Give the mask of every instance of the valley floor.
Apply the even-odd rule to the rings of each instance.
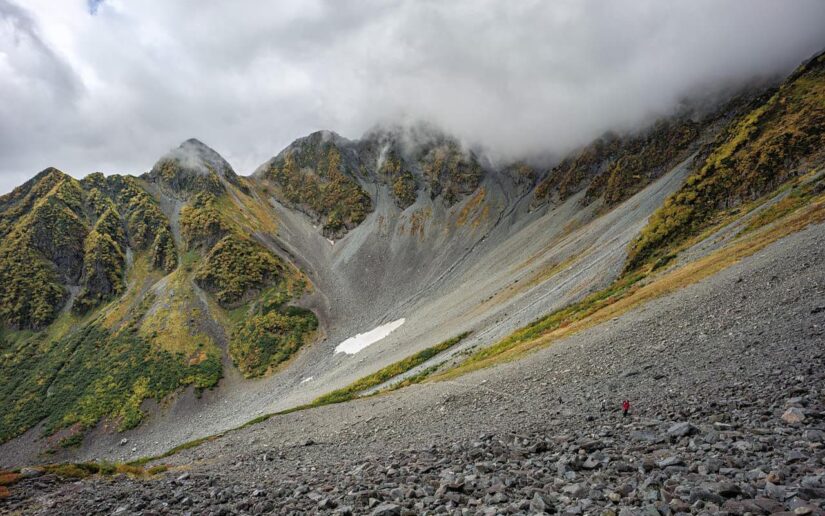
[[[417,385],[386,395],[279,416],[161,460],[171,469],[152,478],[98,477],[72,483],[47,475],[25,480],[11,487],[11,497],[0,501],[0,513],[51,514],[256,514],[273,513],[438,514],[521,514],[553,511],[574,514],[773,513],[787,511],[800,515],[825,513],[825,225],[817,225],[784,239],[719,274],[552,345],[521,360],[468,374],[456,380]],[[619,407],[625,397],[633,404],[631,417],[622,418]]]

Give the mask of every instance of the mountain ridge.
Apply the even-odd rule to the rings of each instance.
[[[216,417],[197,431],[224,427],[260,411],[299,405],[373,369],[471,330],[462,350],[487,346],[535,319],[605,288],[628,272],[651,274],[667,266],[680,250],[733,211],[786,187],[799,207],[819,194],[810,173],[822,166],[821,141],[823,56],[802,66],[779,87],[761,95],[750,92],[698,118],[680,114],[633,133],[609,135],[574,152],[553,167],[539,168],[520,162],[497,168],[459,141],[432,128],[374,129],[355,141],[324,130],[299,138],[247,176],[240,176],[215,150],[192,138],[159,158],[150,171],[138,177],[94,174],[78,180],[50,167],[0,199],[0,324],[0,351],[5,360],[0,393],[16,407],[0,418],[0,442],[37,432],[36,449],[71,454],[75,444],[113,443],[118,430],[170,436],[177,411]],[[723,204],[708,202],[681,223],[677,237],[654,240],[674,203],[689,197],[689,189],[741,163],[758,163],[762,147],[782,156],[764,173],[749,174],[739,196]],[[385,323],[404,319],[408,321],[385,340],[349,358],[333,351],[337,342]],[[151,409],[149,399],[166,402]]]

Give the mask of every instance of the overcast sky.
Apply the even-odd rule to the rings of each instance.
[[[667,3],[660,0],[522,0],[296,1],[105,0],[0,0],[0,193],[6,192],[48,165],[80,177],[92,171],[142,173],[162,154],[189,137],[197,137],[225,156],[239,173],[246,174],[298,137],[324,127],[355,139],[375,123],[426,120],[499,157],[546,152],[559,153],[584,143],[608,129],[632,127],[671,110],[685,95],[751,78],[787,72],[825,45],[825,0],[688,0]]]

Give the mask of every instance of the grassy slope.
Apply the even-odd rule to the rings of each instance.
[[[779,187],[789,179],[815,169],[825,161],[825,53],[801,67],[769,98],[736,121],[714,143],[713,149],[699,169],[690,175],[683,186],[665,201],[664,205],[652,215],[648,224],[631,246],[626,267],[628,271],[645,267],[670,254],[685,241],[722,220],[730,211]]]

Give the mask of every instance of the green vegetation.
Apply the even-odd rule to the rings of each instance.
[[[196,447],[202,444],[216,439],[222,436],[224,434],[216,434],[186,442],[171,449],[159,455],[150,457],[143,457],[134,461],[129,462],[128,465],[136,467],[139,467],[153,461],[172,456],[182,451]],[[154,467],[149,470],[150,471],[156,467]]]
[[[134,477],[150,476],[163,473],[169,470],[168,465],[158,465],[148,469],[132,464],[112,463],[104,461],[100,462],[62,463],[45,465],[39,467],[44,473],[55,475],[67,479],[78,480],[87,478],[96,475],[106,476],[117,475],[128,475]],[[8,472],[0,470],[0,499],[7,498],[10,494],[9,487],[13,486],[23,478],[17,470]]]
[[[188,364],[185,356],[159,349],[137,334],[137,324],[142,315],[135,313],[132,322],[119,332],[113,333],[94,323],[87,324],[76,331],[53,341],[44,333],[35,333],[28,338],[13,340],[4,337],[0,344],[0,395],[8,409],[0,417],[0,442],[8,440],[43,420],[46,435],[70,426],[82,432],[104,418],[114,422],[120,431],[138,425],[143,415],[139,405],[147,398],[161,399],[181,386],[190,385],[209,387],[215,385],[220,377],[220,359],[216,356],[195,364]]]
[[[152,258],[152,267],[170,274],[177,266],[177,253],[175,243],[169,225],[160,227],[157,231],[154,241],[150,250]]]
[[[129,243],[135,250],[140,251],[149,249],[152,253],[152,263],[154,267],[167,273],[171,272],[177,265],[177,254],[171,234],[171,229],[169,221],[163,213],[155,200],[141,187],[136,179],[130,177],[116,176],[108,176],[106,180],[109,188],[121,209],[125,219]]]
[[[195,139],[189,139],[160,159],[148,174],[143,176],[147,180],[158,184],[164,189],[185,198],[197,193],[208,192],[218,197],[226,191],[222,179],[233,185],[245,193],[249,192],[248,187],[243,184],[232,168],[217,152]]]
[[[631,246],[625,270],[637,269],[666,255],[690,237],[715,224],[725,211],[766,194],[794,176],[813,168],[825,158],[825,53],[801,67],[767,100],[741,117],[718,138],[711,152],[699,169],[690,175],[683,186],[665,201],[664,205],[652,215],[647,225]]]
[[[273,310],[264,314],[252,316],[241,324],[233,334],[229,350],[236,365],[246,377],[261,376],[273,367],[285,361],[302,347],[309,336],[318,326],[318,320],[310,310],[296,307],[287,307],[282,310]]]
[[[268,292],[246,312],[246,316],[238,323],[232,335],[229,350],[235,364],[246,377],[261,376],[276,366],[284,362],[301,348],[307,341],[311,333],[317,329],[318,322],[314,313],[309,310],[292,306],[286,306],[286,302],[300,294],[302,287],[298,287],[297,292],[289,289],[283,283]]]
[[[306,287],[301,275],[260,244],[242,235],[244,221],[229,218],[235,213],[235,204],[228,204],[225,196],[219,199],[208,193],[202,193],[195,196],[181,211],[181,233],[190,251],[184,258],[184,273],[193,272],[193,279],[197,285],[213,295],[221,308],[229,310],[227,323],[232,328],[229,353],[236,365],[246,377],[261,376],[286,360],[308,341],[310,335],[317,327],[317,319],[311,311],[286,305],[290,300],[301,295]],[[164,341],[185,342],[193,339],[173,328],[185,327],[186,310],[169,310],[153,314],[148,320],[155,320],[163,314],[179,313],[175,320],[146,324],[142,331],[149,335],[165,334]],[[193,249],[206,251],[206,255],[198,261]],[[202,354],[193,355],[193,360],[199,360]]]
[[[245,221],[219,203],[228,202],[203,192],[185,208],[182,224],[189,247],[199,248],[184,255],[187,266],[177,269],[178,255],[169,221],[137,178],[92,174],[79,181],[52,169],[10,194],[0,197],[0,226],[5,233],[0,242],[0,355],[0,396],[9,408],[0,417],[0,442],[6,441],[42,422],[47,435],[61,431],[60,446],[77,446],[88,429],[102,420],[110,427],[123,430],[137,426],[144,416],[141,406],[146,399],[161,400],[181,387],[210,388],[222,377],[221,351],[202,325],[201,308],[191,281],[197,281],[224,306],[255,306],[248,319],[232,322],[239,334],[258,332],[258,339],[231,349],[251,368],[268,368],[292,354],[318,324],[312,313],[286,305],[305,286],[295,287],[302,276],[261,245],[241,235]],[[252,304],[250,300],[266,289],[279,284],[290,285],[287,292]],[[68,286],[79,289],[71,311],[60,311],[68,297]],[[170,275],[159,288],[147,290],[162,277],[154,269]],[[216,226],[222,234],[212,243],[207,234]],[[127,271],[127,251],[136,253]],[[204,223],[204,216],[211,217],[217,224]]]
[[[0,326],[16,329],[40,329],[53,321],[68,295],[62,281],[78,281],[82,271],[83,243],[87,231],[82,220],[82,193],[75,180],[55,170],[37,175],[43,183],[51,187],[45,192],[42,184],[27,184],[28,195],[18,199],[23,192],[17,190],[4,197],[0,205],[6,208],[3,220],[10,225],[8,232],[0,242],[0,285],[5,286],[0,294]],[[20,206],[32,206],[28,213],[17,212]],[[29,197],[35,193],[41,196],[36,199]]]
[[[348,401],[357,397],[360,392],[379,385],[397,376],[414,368],[440,353],[452,347],[467,337],[470,332],[466,332],[388,366],[374,373],[355,382],[349,386],[320,397],[308,404],[295,407],[274,413],[261,415],[241,425],[230,431],[243,429],[266,421],[277,415],[283,415],[316,407]],[[175,447],[160,455],[149,457],[144,457],[129,463],[130,465],[141,466],[153,461],[169,457],[182,451],[196,447],[206,442],[215,440],[225,435],[225,432],[192,440]],[[414,383],[423,379],[435,369],[431,368],[415,376],[407,379],[399,385],[392,386],[392,390]]]
[[[22,243],[20,239],[11,237],[0,243],[0,285],[4,285],[0,292],[0,324],[13,329],[42,329],[53,321],[66,298],[66,291],[59,281],[53,267],[35,251]]]
[[[0,196],[0,237],[4,237],[10,233],[18,221],[25,215],[30,213],[36,201],[42,198],[52,190],[58,182],[63,181],[67,176],[55,168],[48,168],[39,173],[33,178],[7,194]]]
[[[67,176],[64,180],[56,185],[54,189],[35,205],[30,215],[20,220],[19,227],[25,238],[18,244],[29,246],[38,252],[46,259],[55,265],[58,272],[69,281],[76,282],[81,275],[83,256],[83,241],[88,231],[83,216],[83,207],[80,199],[82,194],[76,180]]]
[[[81,314],[121,294],[125,288],[124,278],[126,265],[126,259],[124,247],[126,239],[119,214],[115,211],[114,207],[109,207],[99,218],[94,228],[89,234],[84,243],[83,273],[81,286],[81,290],[72,308],[75,313]]]
[[[149,175],[174,192],[192,194],[207,192],[217,195],[224,193],[224,187],[214,169],[206,164],[203,165],[208,168],[208,173],[184,166],[178,158],[165,158],[156,163]]]
[[[437,376],[437,378],[450,378],[507,360],[512,360],[563,337],[581,330],[612,319],[641,304],[676,291],[710,276],[761,250],[780,239],[811,225],[825,223],[825,185],[822,175],[811,174],[809,178],[791,189],[786,202],[777,203],[757,216],[733,243],[698,260],[678,268],[653,274],[655,267],[640,271],[627,272],[607,288],[550,314],[519,330],[492,346],[476,352],[460,365]]]
[[[328,404],[344,402],[356,398],[361,392],[380,385],[395,377],[404,373],[422,364],[442,352],[456,345],[469,335],[468,331],[457,336],[389,365],[370,375],[364,377],[346,387],[333,391],[318,398],[312,402],[312,406],[319,406]]]
[[[181,209],[180,218],[181,235],[188,249],[201,248],[205,250],[211,249],[219,240],[228,233],[229,229],[218,207],[214,196],[207,193],[199,193],[186,205]]]
[[[207,254],[200,263],[195,273],[195,281],[203,289],[213,294],[222,306],[229,307],[249,299],[267,286],[272,284],[285,274],[285,267],[281,260],[255,242],[233,233],[222,238]]]
[[[67,285],[77,285],[81,289],[73,307],[74,313],[85,313],[122,293],[125,287],[126,249],[131,246],[138,251],[151,248],[154,266],[168,272],[176,268],[177,256],[168,221],[155,202],[134,179],[117,176],[105,177],[98,172],[78,181],[54,169],[47,169],[31,181],[0,199],[0,227],[4,233],[0,246],[0,284],[7,286],[0,295],[0,326],[13,329],[43,329],[55,319],[67,298]]]
[[[84,437],[83,433],[79,432],[78,433],[74,433],[67,437],[60,440],[59,446],[66,448],[77,447],[81,445]]]
[[[333,141],[327,141],[319,135],[312,135],[284,153],[283,157],[273,161],[265,176],[277,184],[283,201],[314,217],[322,223],[324,234],[333,237],[342,234],[360,224],[373,208],[371,199],[354,178],[355,171],[342,161],[341,151]]]

